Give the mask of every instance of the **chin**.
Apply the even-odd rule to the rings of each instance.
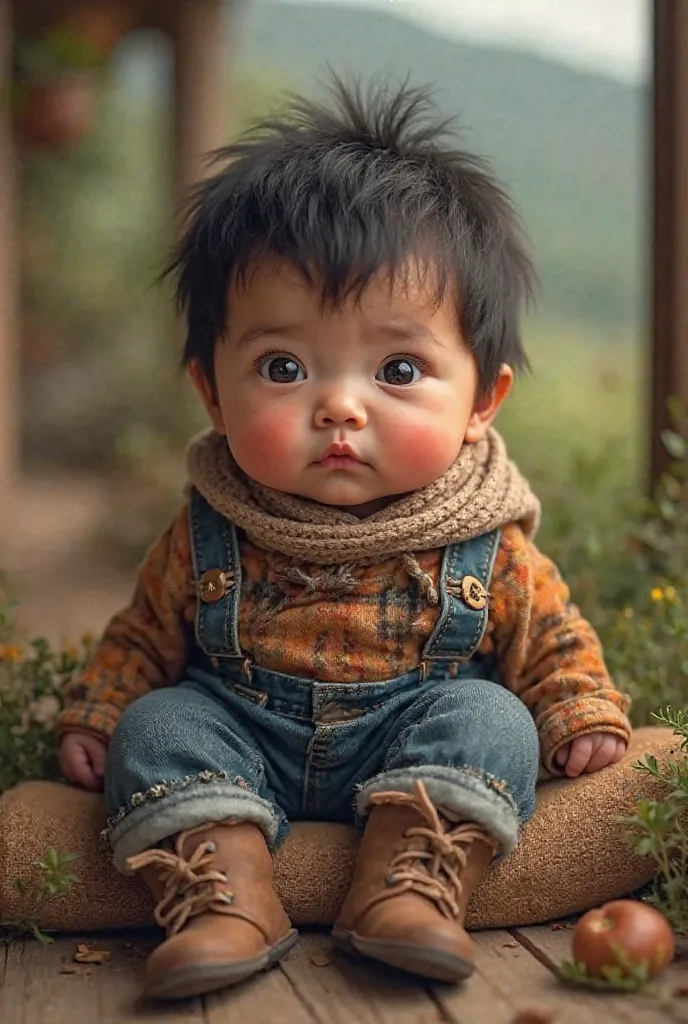
[[[353,507],[367,504],[380,499],[380,495],[363,493],[352,493],[350,489],[346,488],[341,490],[333,489],[323,489],[315,493],[311,493],[304,495],[312,500],[324,505],[340,507],[345,509],[350,506]]]
[[[359,497],[323,495],[319,496],[315,495],[310,499],[324,505],[345,509],[364,505],[376,499],[363,496]]]

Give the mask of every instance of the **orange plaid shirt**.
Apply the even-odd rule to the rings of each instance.
[[[335,597],[309,592],[302,585],[285,581],[281,574],[294,563],[288,557],[256,547],[238,530],[243,575],[239,615],[240,647],[250,661],[272,671],[325,681],[355,682],[387,680],[418,667],[422,650],[437,620],[439,609],[428,604],[410,582],[398,556],[378,565],[354,570],[359,585],[354,593]],[[541,554],[514,523],[503,528],[490,586],[490,618],[480,651],[496,655],[500,682],[522,699],[533,714],[540,735],[544,767],[554,774],[562,774],[553,764],[553,755],[563,743],[586,733],[607,732],[628,740],[631,730],[626,714],[630,701],[610,681],[597,635],[570,602],[568,590],[551,561]],[[124,708],[155,687],[175,685],[181,679],[193,645],[196,605],[187,505],[146,555],[131,604],[112,618],[81,679],[67,687],[65,707],[58,720],[58,731],[85,730],[109,738]],[[440,548],[416,554],[420,565],[438,582],[443,552]]]

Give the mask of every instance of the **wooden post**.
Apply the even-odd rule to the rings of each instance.
[[[688,415],[688,0],[654,0],[653,147],[653,246],[652,383],[650,480],[653,484],[666,468],[670,459],[661,441],[661,432],[671,424],[666,405],[667,399],[675,395]]]
[[[19,381],[17,344],[18,322],[18,274],[17,265],[19,258],[15,223],[17,199],[15,186],[16,174],[9,92],[12,64],[12,39],[11,0],[0,0],[0,541],[5,540],[12,524],[19,458]]]
[[[193,3],[183,0],[175,0],[173,33],[176,53],[175,95],[176,115],[176,186],[178,198],[183,201],[191,184],[204,175],[203,155],[228,142],[228,119],[226,109],[225,74],[228,41],[224,31],[225,17],[222,0],[197,0]]]

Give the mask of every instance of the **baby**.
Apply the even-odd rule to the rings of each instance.
[[[429,978],[458,982],[473,970],[472,944],[463,926],[466,904],[494,857],[510,854],[534,810],[537,777],[598,771],[622,759],[629,737],[628,698],[612,687],[596,635],[572,604],[554,565],[533,545],[540,507],[492,425],[517,371],[527,365],[518,322],[532,283],[531,264],[511,205],[485,163],[452,146],[426,92],[387,84],[365,93],[335,81],[331,107],[298,100],[285,115],[270,119],[219,154],[216,173],[196,191],[185,234],[169,265],[188,324],[184,361],[213,426],[188,449],[188,496],[179,514],[144,559],[132,603],[111,620],[81,680],[70,687],[59,725],[62,772],[74,783],[106,790],[109,838],[118,870],[140,874],[154,895],[156,919],[167,935],[146,963],[146,993],[173,1000],[241,981],[278,961],[298,939],[273,887],[272,853],[285,838],[290,819],[356,820],[363,832],[353,883],[334,927],[333,938],[343,948]]]

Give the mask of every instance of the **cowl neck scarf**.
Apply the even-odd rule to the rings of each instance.
[[[417,580],[433,604],[438,599],[434,587],[412,554],[464,541],[512,522],[518,522],[527,536],[533,536],[539,523],[540,504],[514,463],[508,458],[504,441],[493,428],[481,442],[464,445],[453,465],[436,481],[361,519],[346,511],[265,487],[243,473],[232,456],[225,437],[209,430],[195,439],[189,447],[187,465],[190,482],[216,511],[233,522],[257,546],[289,556],[304,564],[339,567],[339,571],[319,574],[332,582],[325,589],[335,589],[349,578],[353,567],[374,565],[394,556],[402,557],[408,573]]]

